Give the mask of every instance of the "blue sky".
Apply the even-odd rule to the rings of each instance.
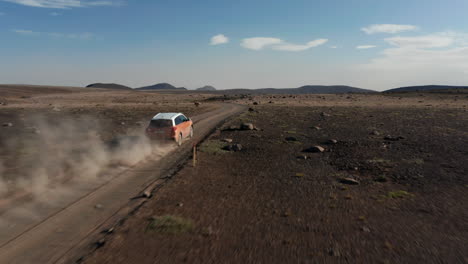
[[[468,0],[440,1],[436,0],[390,1],[360,0],[333,0],[323,1],[301,0],[236,0],[199,1],[187,0],[88,0],[0,0],[0,83],[16,83],[83,86],[95,82],[114,82],[136,87],[161,82],[169,82],[177,86],[196,88],[207,84],[222,88],[296,87],[307,84],[343,84],[378,90],[408,85],[431,84],[468,85],[468,20],[465,13],[468,8]]]

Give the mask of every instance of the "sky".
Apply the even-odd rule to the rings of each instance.
[[[379,91],[402,86],[431,84],[468,85],[468,0],[397,0],[387,1],[365,0],[235,0],[0,0],[0,83],[81,86],[97,82],[110,82],[137,87],[163,82],[192,89],[211,84],[219,89],[240,88],[292,88],[304,85],[347,85]]]

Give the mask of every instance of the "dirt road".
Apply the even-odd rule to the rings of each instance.
[[[172,150],[166,155],[162,157],[155,157],[119,173],[106,182],[96,185],[83,187],[86,191],[84,195],[75,198],[72,202],[65,204],[58,203],[52,208],[39,208],[48,215],[42,216],[33,223],[20,223],[14,228],[2,231],[0,251],[0,263],[55,263],[63,261],[75,253],[75,249],[87,243],[92,235],[98,233],[108,225],[127,213],[142,200],[141,193],[149,187],[154,186],[154,182],[165,177],[177,168],[188,156],[193,143],[200,141],[221,122],[227,118],[242,111],[245,107],[229,104],[224,104],[219,109],[193,117],[196,134],[192,142],[187,142],[182,146]]]

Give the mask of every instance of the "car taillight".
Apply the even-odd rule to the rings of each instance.
[[[173,126],[171,132],[171,136],[175,136],[176,134],[177,127]]]

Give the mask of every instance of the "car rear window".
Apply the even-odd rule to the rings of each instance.
[[[172,127],[172,120],[164,119],[157,119],[155,120],[151,120],[150,125],[152,127],[157,128]]]

